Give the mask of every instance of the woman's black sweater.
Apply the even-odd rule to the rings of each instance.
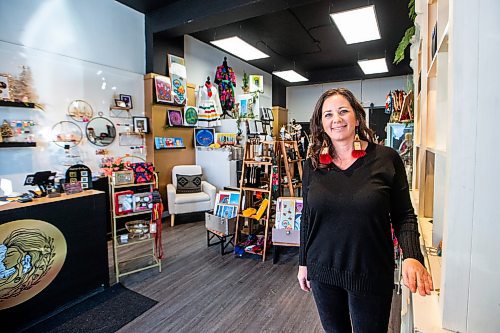
[[[403,252],[403,258],[414,258],[423,263],[423,258],[420,248],[417,221],[410,199],[407,179],[403,163],[397,152],[390,148],[369,143],[364,157],[357,159],[347,170],[341,170],[334,165],[330,168],[313,170],[310,159],[305,162],[303,177],[303,196],[304,204],[301,225],[299,265],[307,266],[309,279],[341,287],[353,291],[375,291],[393,287],[394,274],[394,249],[391,234],[391,222]]]

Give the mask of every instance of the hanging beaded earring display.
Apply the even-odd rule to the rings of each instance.
[[[319,160],[320,164],[328,165],[333,162],[333,160],[329,153],[329,148],[326,140],[324,140],[323,143],[321,151],[319,156]]]
[[[362,143],[359,136],[358,131],[358,127],[356,127],[356,132],[354,140],[353,145],[352,157],[357,158],[358,158],[362,157],[366,155],[366,151],[362,149]]]

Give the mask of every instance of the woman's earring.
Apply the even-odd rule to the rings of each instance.
[[[357,158],[358,158],[362,157],[366,155],[366,151],[362,149],[362,143],[359,136],[358,131],[358,127],[356,127],[356,132],[354,140],[353,145],[352,157]]]
[[[328,165],[333,162],[333,160],[329,153],[329,149],[326,139],[323,143],[321,151],[319,156],[319,160],[320,164],[327,165]]]

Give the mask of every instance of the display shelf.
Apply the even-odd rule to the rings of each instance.
[[[246,187],[242,187],[242,190],[248,191],[259,192],[269,193],[270,191],[271,190],[259,188]]]
[[[245,163],[253,165],[272,165],[272,163],[270,162],[261,161],[249,160],[244,160]]]
[[[129,238],[127,242],[126,243],[122,242],[119,239],[117,247],[119,248],[138,244],[147,242],[154,241],[154,238],[149,236],[148,237],[143,239],[139,239]]]
[[[121,229],[117,231],[117,222],[119,219],[142,215],[148,214],[151,219],[152,211],[151,209],[124,214],[122,215],[117,215],[116,210],[117,204],[115,196],[115,191],[120,189],[127,188],[136,193],[152,192],[155,185],[153,182],[147,183],[132,184],[114,185],[111,176],[108,180],[109,185],[110,211],[112,226],[113,253],[116,283],[119,282],[120,277],[154,267],[158,267],[159,272],[161,272],[161,260],[156,258],[156,243],[154,242],[155,238],[148,233],[148,238],[144,239],[136,239],[132,238],[127,234],[128,240],[126,243],[121,241],[120,237],[126,233],[121,233]],[[125,253],[120,253],[120,249],[139,244],[144,244],[148,242],[151,243],[151,254],[149,255],[130,258],[125,258]],[[145,257],[153,259],[153,263],[136,263],[134,269],[124,268],[126,262],[133,262]],[[141,268],[136,268],[138,266]]]
[[[271,196],[273,173],[273,167],[271,162],[255,161],[255,147],[259,150],[263,156],[257,156],[262,159],[272,159],[271,153],[276,151],[276,143],[273,141],[251,143],[247,141],[245,146],[240,183],[240,201],[238,206],[240,210],[237,215],[235,229],[235,243],[236,247],[243,236],[253,233],[263,237],[262,251],[256,252],[258,253],[245,251],[246,254],[261,256],[264,262],[266,259],[266,254],[269,244],[270,212],[272,203]],[[253,167],[264,168],[263,178],[257,179],[262,186],[266,186],[266,189],[243,186],[250,181],[246,179],[246,170]],[[260,219],[256,219],[252,217],[244,217],[241,211],[242,207],[255,207],[259,205],[257,212],[262,215]],[[264,200],[269,200],[264,211],[262,206]],[[257,192],[266,194],[260,198],[255,197]],[[259,222],[254,231],[255,221]],[[262,229],[262,225],[264,229],[262,233]]]
[[[36,147],[36,142],[0,142],[0,148],[9,148],[26,147]]]
[[[0,100],[0,106],[3,107],[11,107],[28,108],[33,109],[37,108],[37,105],[35,103],[31,102],[22,102],[10,101]]]
[[[138,272],[152,268],[159,267],[161,273],[161,261],[156,258],[154,254],[147,254],[143,255],[130,258],[126,259],[120,262],[119,267],[120,274],[117,278],[129,275]]]
[[[446,156],[446,150],[434,147],[431,147],[429,146],[425,148],[426,150],[435,154],[442,155],[442,156]]]
[[[186,146],[181,146],[183,147],[173,147],[157,148],[153,149],[157,151],[161,150],[165,150],[180,149],[186,149]]]
[[[144,214],[149,213],[151,213],[151,210],[147,210],[145,211],[129,213],[122,215],[116,215],[115,218],[121,218],[135,216]]]
[[[115,189],[122,188],[136,187],[145,186],[150,186],[155,184],[153,183],[139,183],[135,184],[130,184],[118,185],[114,185],[114,187]]]
[[[437,74],[437,58],[438,52],[436,52],[436,53],[433,58],[432,58],[430,67],[427,73],[427,77],[430,78],[435,78]]]

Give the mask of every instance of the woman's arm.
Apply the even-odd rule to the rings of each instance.
[[[307,264],[306,243],[308,238],[309,216],[309,208],[307,202],[307,196],[309,187],[310,175],[310,161],[311,160],[307,159],[304,164],[302,184],[303,209],[301,217],[300,230],[300,236],[299,259],[299,269],[297,277],[298,278],[301,289],[307,292],[310,291],[310,283],[307,277]]]
[[[395,232],[397,238],[403,253],[403,263],[402,272],[404,284],[413,292],[419,291],[420,295],[429,295],[433,287],[432,282],[432,278],[425,268],[423,256],[420,247],[417,218],[414,212],[410,197],[408,183],[404,165],[401,159],[398,155],[394,154],[394,166],[395,172],[392,186],[391,201],[391,219]]]

